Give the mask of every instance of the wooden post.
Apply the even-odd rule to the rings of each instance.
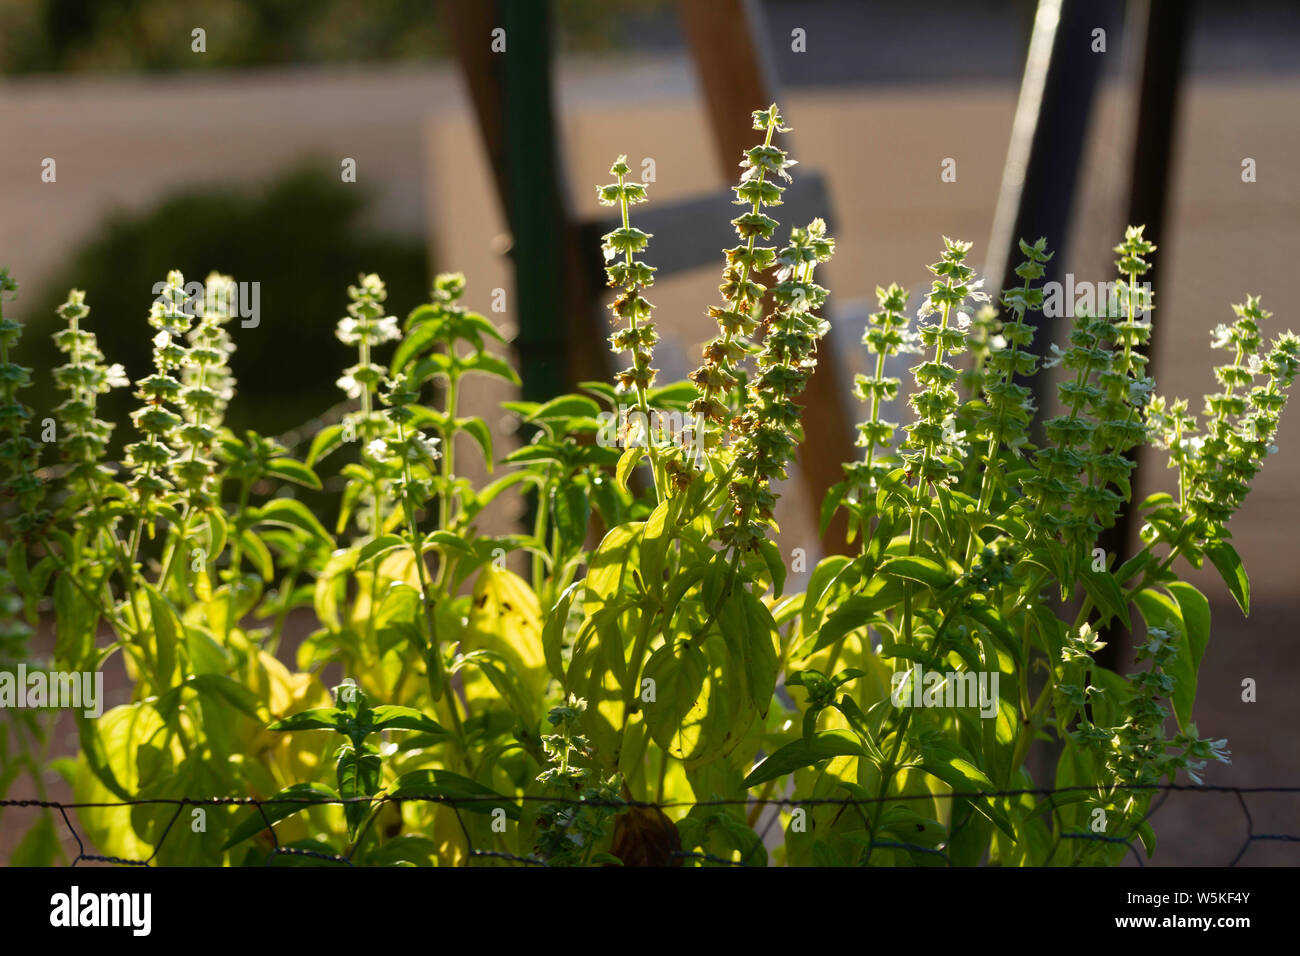
[[[776,83],[763,51],[758,4],[752,0],[679,0],[678,7],[683,29],[697,69],[713,131],[716,151],[724,181],[736,182],[742,152],[755,144],[751,111],[764,108],[776,100]],[[801,400],[808,409],[803,424],[805,435],[799,449],[799,462],[804,484],[805,507],[815,530],[818,525],[822,501],[828,488],[843,479],[842,464],[856,457],[852,426],[846,409],[848,390],[842,387],[834,356],[825,350]],[[845,539],[847,520],[841,509],[829,527],[822,546],[829,552],[848,551]]]

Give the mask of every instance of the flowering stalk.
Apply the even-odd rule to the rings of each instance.
[[[1002,323],[991,344],[980,383],[986,408],[975,418],[975,437],[988,443],[982,462],[978,508],[979,515],[987,513],[997,486],[1004,476],[1003,470],[995,466],[997,450],[1001,445],[1016,454],[1028,440],[1029,427],[1036,410],[1030,387],[1017,383],[1016,378],[1032,376],[1037,370],[1038,360],[1031,350],[1035,334],[1035,327],[1025,322],[1026,313],[1042,310],[1043,291],[1031,284],[1045,275],[1045,265],[1053,255],[1046,251],[1045,237],[1032,244],[1020,239],[1019,247],[1026,259],[1016,267],[1016,274],[1025,281],[1022,287],[1003,291],[1002,301],[1011,311],[1012,321]],[[972,535],[967,554],[968,564],[979,544],[978,535]]]
[[[908,400],[918,419],[905,427],[911,441],[902,456],[908,475],[917,479],[910,511],[908,554],[914,555],[921,539],[922,512],[928,496],[927,487],[945,487],[959,473],[966,448],[963,433],[957,432],[955,412],[960,399],[954,384],[959,372],[945,361],[947,357],[963,352],[970,317],[960,310],[967,299],[984,302],[988,298],[973,270],[963,262],[973,244],[944,237],[945,248],[939,261],[927,267],[935,275],[930,292],[918,310],[921,346],[934,349],[933,359],[912,368],[917,387]],[[904,587],[902,638],[906,643],[913,643],[912,586],[909,581]],[[938,323],[923,321],[936,313],[941,317]],[[956,308],[956,328],[948,325]]]
[[[1086,624],[1067,639],[1060,656],[1066,678],[1058,688],[1067,705],[1064,715],[1083,714],[1074,727],[1063,732],[1083,749],[1092,753],[1107,772],[1095,798],[1096,805],[1120,816],[1120,824],[1108,823],[1107,830],[1130,839],[1145,819],[1154,788],[1165,777],[1172,783],[1181,769],[1196,785],[1204,784],[1201,774],[1208,760],[1231,764],[1226,739],[1200,738],[1195,723],[1169,738],[1164,729],[1171,712],[1160,702],[1171,698],[1177,683],[1172,673],[1179,661],[1178,641],[1187,639],[1163,627],[1148,627],[1145,642],[1136,650],[1136,663],[1150,662],[1146,670],[1128,676],[1132,690],[1120,704],[1124,720],[1116,726],[1099,726],[1086,716],[1086,702],[1102,691],[1086,682],[1088,673],[1093,666],[1092,655],[1103,647]],[[1063,730],[1069,719],[1060,721]]]
[[[731,221],[743,243],[726,251],[727,263],[719,289],[726,302],[721,306],[710,306],[709,313],[719,324],[720,333],[703,348],[705,363],[689,376],[701,394],[688,409],[697,417],[696,433],[705,441],[705,420],[721,425],[732,412],[737,400],[731,393],[740,382],[739,362],[754,349],[747,339],[758,327],[761,319],[755,314],[767,289],[752,277],[771,267],[776,257],[776,248],[756,245],[759,239],[770,240],[778,223],[763,213],[762,208],[778,205],[785,187],[768,179],[768,175],[791,181],[787,169],[797,163],[787,158],[787,153],[771,144],[775,132],[787,132],[775,103],[767,109],[753,112],[753,129],[765,131],[764,144],[748,149],[740,165],[745,170],[735,191],[738,205],[749,205],[751,210]]]
[[[985,301],[989,297],[981,291],[983,280],[975,280],[975,271],[964,263],[972,243],[945,238],[945,249],[939,261],[928,267],[935,276],[931,290],[918,311],[921,345],[934,350],[932,359],[912,368],[917,387],[908,401],[916,413],[917,420],[905,427],[910,439],[909,447],[902,457],[910,475],[916,477],[916,500],[918,509],[924,500],[927,486],[946,485],[959,470],[964,451],[964,433],[957,432],[955,414],[960,397],[953,383],[958,380],[958,371],[945,360],[966,350],[966,335],[972,320],[961,309],[966,300]],[[936,313],[941,317],[938,323],[923,321]],[[949,324],[955,318],[956,326]]]
[[[901,380],[884,375],[886,359],[898,354],[919,351],[915,333],[908,331],[909,320],[905,313],[907,292],[896,284],[891,284],[887,289],[877,288],[878,311],[870,315],[862,340],[870,354],[875,356],[874,372],[870,377],[860,374],[855,378],[854,395],[861,401],[870,402],[870,414],[867,420],[857,425],[859,435],[856,445],[865,449],[863,461],[844,465],[845,474],[856,489],[859,500],[874,493],[885,476],[897,466],[897,459],[892,453],[898,423],[881,420],[880,413],[882,402],[896,400]]]
[[[53,336],[57,348],[66,356],[67,362],[52,372],[56,387],[68,393],[68,397],[55,409],[63,435],[60,445],[61,456],[69,465],[67,476],[74,489],[67,505],[71,513],[78,514],[85,503],[91,504],[79,518],[97,525],[104,519],[100,514],[102,496],[112,478],[112,472],[101,464],[115,424],[97,418],[97,400],[99,395],[130,383],[121,364],[105,365],[95,334],[81,328],[81,322],[90,312],[83,291],[73,289],[56,312],[69,324]]]
[[[162,295],[153,303],[148,322],[158,331],[153,340],[154,374],[138,381],[135,397],[145,402],[131,414],[133,423],[144,438],[126,447],[126,465],[133,474],[130,485],[135,494],[135,523],[127,553],[128,562],[134,562],[140,546],[141,534],[146,525],[152,530],[154,520],[161,510],[171,508],[176,500],[173,484],[161,472],[170,464],[174,464],[173,446],[179,442],[178,431],[184,420],[167,406],[179,400],[184,385],[174,374],[185,360],[185,349],[179,342],[190,328],[191,318],[185,309],[184,277],[178,270],[169,272]],[[122,570],[129,580],[135,569],[129,565]],[[173,474],[185,475],[185,469],[174,467]]]
[[[171,476],[184,495],[184,508],[178,532],[171,541],[159,577],[160,587],[168,581],[177,554],[189,538],[195,513],[209,513],[218,501],[217,464],[210,456],[226,406],[233,395],[234,380],[226,362],[235,348],[225,325],[230,321],[236,287],[233,278],[213,272],[206,279],[203,299],[192,304],[199,321],[187,334],[188,345],[180,364],[181,390],[178,399],[184,421],[176,428],[174,442],[177,455],[170,468]],[[205,564],[217,556],[205,553]],[[215,535],[209,532],[209,552]]]
[[[1189,414],[1186,400],[1170,401],[1155,395],[1145,407],[1145,419],[1156,446],[1169,451],[1169,467],[1179,469],[1180,507],[1193,515],[1192,527],[1184,531],[1175,545],[1182,550],[1194,550],[1197,542],[1215,541],[1227,536],[1225,525],[1240,506],[1266,455],[1276,450],[1272,443],[1288,390],[1300,367],[1300,340],[1291,332],[1283,332],[1265,351],[1260,325],[1273,314],[1260,306],[1259,297],[1249,296],[1246,303],[1232,306],[1237,317],[1231,326],[1221,324],[1213,332],[1212,347],[1234,353],[1233,363],[1216,367],[1214,372],[1222,390],[1205,396],[1204,414],[1207,418],[1204,434],[1199,434],[1197,417]],[[1263,375],[1264,384],[1254,384]]]
[[[629,170],[625,156],[619,156],[609,171],[617,177],[617,182],[598,187],[598,199],[603,206],[619,205],[623,226],[604,235],[602,241],[608,285],[622,290],[610,307],[615,318],[628,324],[610,336],[611,349],[617,354],[631,352],[632,365],[617,375],[617,387],[622,392],[634,392],[642,423],[649,429],[650,415],[646,391],[653,385],[657,370],[650,366],[658,335],[654,323],[648,321],[654,307],[641,292],[653,284],[654,269],[633,256],[646,248],[650,235],[630,225],[629,206],[647,200],[644,184],[626,181]],[[649,433],[645,438],[654,477],[656,502],[659,497],[660,476],[657,450]],[[622,262],[615,259],[621,252]]]
[[[18,511],[8,522],[8,530],[18,539],[26,539],[41,532],[52,519],[52,514],[41,506],[46,493],[44,484],[36,473],[42,445],[24,434],[33,411],[19,400],[18,393],[31,384],[30,369],[10,361],[10,350],[21,340],[22,324],[3,318],[4,294],[18,289],[7,268],[0,270],[0,464],[5,469],[0,478],[0,499],[16,502]]]
[[[770,490],[771,481],[786,478],[786,469],[802,436],[800,421],[803,409],[794,400],[802,393],[816,365],[815,349],[830,325],[815,314],[827,298],[827,290],[812,281],[815,267],[831,258],[835,241],[826,235],[824,220],[816,219],[805,229],[793,228],[789,243],[775,258],[780,267],[773,293],[778,309],[764,324],[766,333],[757,360],[758,373],[748,389],[749,399],[745,412],[733,422],[737,432],[735,478],[728,486],[732,520],[717,531],[720,541],[741,551],[755,550],[766,537],[765,526],[770,523],[777,496]]]
[[[399,373],[388,381],[380,397],[388,409],[383,413],[393,428],[387,435],[372,442],[368,453],[377,461],[390,465],[393,458],[400,462],[400,476],[392,481],[392,490],[401,507],[415,560],[415,566],[419,583],[421,611],[415,621],[427,663],[430,690],[435,702],[443,695],[447,678],[443,671],[440,651],[436,635],[430,632],[434,612],[435,598],[423,552],[423,539],[418,528],[417,512],[433,495],[431,474],[441,456],[438,437],[425,435],[413,424],[418,415],[414,409],[419,397],[418,387],[413,387],[405,373]],[[449,702],[453,718],[459,722],[455,702]]]
[[[372,348],[401,338],[396,316],[384,315],[387,289],[377,274],[360,276],[359,284],[348,288],[350,302],[347,308],[348,315],[338,321],[336,335],[342,343],[357,346],[359,361],[345,370],[336,384],[349,398],[361,398],[361,410],[344,418],[344,431],[353,433],[361,440],[365,455],[373,460],[383,444],[377,444],[389,431],[390,425],[383,413],[375,409],[375,396],[386,371],[384,367],[372,361]],[[373,538],[382,534],[384,529],[382,481],[377,478],[370,486],[371,506],[370,533]]]

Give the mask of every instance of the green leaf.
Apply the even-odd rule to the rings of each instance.
[[[646,394],[647,404],[653,408],[673,407],[683,410],[698,397],[699,393],[695,385],[689,382],[682,382],[678,381],[661,387],[649,389]]]
[[[266,464],[266,473],[318,490],[322,488],[321,481],[311,468],[306,465],[291,458],[284,457],[273,459]]]
[[[56,632],[55,655],[58,660],[70,662],[76,669],[93,652],[96,621],[85,599],[71,577],[61,573],[55,580],[54,593],[55,628]]]
[[[274,561],[270,551],[260,537],[249,529],[243,529],[238,532],[236,536],[242,547],[242,553],[257,570],[264,581],[270,581],[274,576]]]
[[[287,527],[304,531],[311,537],[324,545],[332,547],[333,540],[309,509],[299,500],[287,498],[277,498],[258,508],[250,509],[255,524],[269,524]]]
[[[758,785],[787,775],[797,770],[836,756],[860,756],[864,754],[863,746],[855,734],[843,729],[819,731],[809,739],[801,738],[782,747],[759,763],[744,780],[744,787],[748,789]]]
[[[504,360],[486,352],[481,352],[463,361],[462,366],[466,372],[479,372],[503,379],[517,386],[522,384],[515,369]]]
[[[1170,582],[1166,587],[1177,603],[1181,613],[1187,639],[1186,645],[1190,655],[1190,661],[1193,672],[1198,672],[1210,636],[1211,624],[1210,605],[1205,596],[1193,586],[1184,582]]]
[[[809,579],[805,593],[805,598],[801,614],[801,630],[804,635],[811,635],[820,621],[820,606],[823,598],[833,583],[852,560],[846,555],[832,555],[821,560],[816,566]]]
[[[288,716],[269,725],[267,730],[289,732],[307,730],[334,730],[343,734],[347,715],[337,708],[316,708]]]
[[[672,524],[670,518],[673,500],[669,499],[658,504],[645,522],[642,537],[640,571],[643,580],[651,593],[658,597],[662,595],[664,586],[664,572],[667,549],[671,543]]]
[[[677,640],[661,646],[649,657],[641,677],[654,681],[655,700],[645,703],[643,708],[646,724],[653,739],[662,749],[678,752],[688,749],[678,739],[687,725],[687,717],[695,706],[702,691],[707,669],[707,662],[702,652],[689,641]]]
[[[944,748],[932,746],[919,748],[922,756],[922,769],[946,783],[956,792],[962,793],[981,792],[994,792],[998,789],[980,769],[964,757]],[[1007,835],[1013,842],[1017,837],[1009,819],[1004,812],[993,802],[993,798],[972,799],[971,805]]]
[[[209,546],[208,550],[209,560],[214,561],[224,552],[228,536],[229,527],[226,515],[217,507],[207,513],[205,524],[208,532]]]
[[[410,835],[402,835],[389,840],[368,855],[369,864],[377,866],[396,866],[405,864],[428,867],[433,866],[439,852],[437,844],[425,837]]]
[[[575,582],[566,588],[546,617],[542,635],[542,642],[544,655],[550,674],[558,680],[564,680],[564,673],[562,649],[567,623],[574,600],[580,594],[583,587],[583,582]]]
[[[458,428],[471,436],[480,447],[484,455],[485,464],[489,473],[493,471],[493,446],[491,432],[487,425],[481,418],[474,417],[458,418],[456,424]]]
[[[590,519],[590,501],[583,487],[573,482],[564,482],[557,486],[552,493],[551,506],[555,527],[558,532],[562,551],[579,548],[585,539]]]
[[[759,545],[760,552],[772,580],[774,598],[780,598],[783,591],[787,573],[786,567],[777,544],[770,539],[765,537],[761,541]]]
[[[504,491],[515,484],[527,480],[532,477],[528,471],[516,470],[497,479],[478,491],[476,498],[476,503],[479,508],[484,508]]]
[[[473,556],[474,552],[472,547],[460,535],[444,530],[437,530],[426,536],[424,540],[424,546],[426,550],[431,547],[444,551],[454,551]]]
[[[1154,829],[1149,820],[1144,819],[1138,824],[1137,833],[1147,853],[1148,859],[1152,857],[1156,849],[1157,838]]]
[[[1020,642],[995,607],[985,604],[979,604],[972,601],[967,603],[963,610],[966,615],[983,626],[1014,659],[1021,653]]]
[[[770,612],[760,599],[742,588],[733,591],[718,614],[718,623],[732,655],[741,660],[751,701],[761,717],[766,717],[775,689],[779,666],[779,661],[774,641],[778,635]]]
[[[372,709],[373,719],[372,732],[393,729],[415,730],[437,735],[445,736],[449,734],[443,727],[414,708],[398,705],[379,705]]]
[[[1107,571],[1097,572],[1085,565],[1080,570],[1085,590],[1101,613],[1100,624],[1104,625],[1113,619],[1118,619],[1127,631],[1132,627],[1128,604],[1122,590],[1114,577]]]
[[[516,820],[520,819],[520,809],[518,805],[489,787],[445,769],[413,771],[398,778],[388,796],[397,799],[432,798],[471,812],[491,815],[495,809],[503,809],[509,819]]]
[[[954,580],[952,575],[933,560],[924,557],[903,555],[888,558],[878,569],[878,573],[900,578],[915,580],[925,584],[936,591],[947,588]]]
[[[530,422],[561,420],[571,418],[596,418],[601,412],[600,406],[593,400],[584,396],[571,394],[560,396],[545,403],[525,419]]]
[[[150,607],[151,625],[155,640],[155,665],[160,679],[169,685],[175,665],[176,649],[183,633],[183,626],[178,616],[171,606],[153,586],[146,584],[142,586],[146,591]]]
[[[645,449],[638,446],[634,446],[625,450],[620,458],[616,467],[615,480],[618,487],[624,491],[628,491],[627,481],[633,471],[646,453]]]
[[[222,849],[228,850],[265,829],[271,824],[325,802],[338,801],[338,794],[326,786],[316,783],[299,783],[283,789],[270,799],[263,802],[260,809],[255,807],[235,825]]]
[[[554,443],[538,441],[518,448],[511,452],[505,457],[504,462],[511,464],[516,464],[540,462],[564,463],[563,451]]]
[[[199,674],[188,679],[186,683],[202,695],[218,700],[255,719],[264,720],[266,715],[265,707],[256,693],[236,681],[219,674]]]
[[[831,487],[827,492],[822,501],[819,514],[819,529],[821,535],[825,535],[835,513],[849,490],[849,484],[841,482]]]
[[[505,655],[491,650],[479,649],[458,657],[450,668],[450,673],[454,674],[468,666],[475,666],[484,674],[502,699],[527,727],[536,726],[538,718],[534,705],[535,698],[520,678],[518,670]]]
[[[357,558],[357,565],[362,566],[371,560],[388,553],[396,549],[407,546],[406,540],[395,534],[386,534],[375,538],[368,542],[361,548]]]
[[[804,658],[843,639],[846,635],[878,618],[882,612],[897,606],[903,597],[900,581],[880,579],[878,584],[873,582],[870,593],[851,597],[841,603],[805,641],[795,654],[796,658]]]
[[[593,600],[611,602],[621,589],[629,568],[628,558],[630,549],[636,544],[643,531],[643,522],[630,522],[614,527],[608,531],[588,562],[588,572],[585,579],[586,591]]]
[[[101,731],[101,720],[85,717],[82,710],[74,708],[73,713],[77,725],[80,745],[79,756],[86,768],[97,782],[121,800],[130,800],[134,798],[117,778],[105,739],[105,735]],[[122,755],[115,746],[112,760],[120,759]],[[129,744],[121,750],[129,754]],[[103,723],[114,723],[109,720]]]
[[[436,352],[422,358],[407,372],[409,384],[413,387],[421,386],[428,380],[441,376],[447,377],[453,361],[446,355],[440,352]]]
[[[369,812],[372,801],[358,798],[370,798],[380,789],[381,763],[379,754],[374,748],[364,744],[359,748],[346,743],[339,749],[337,769],[338,793],[345,800],[344,811],[348,823],[350,837],[355,838],[355,834]]]
[[[393,374],[399,373],[414,359],[430,345],[436,343],[442,330],[442,324],[437,321],[422,325],[406,333],[395,350],[390,366]]]
[[[579,387],[584,390],[600,396],[609,404],[611,408],[617,408],[619,404],[619,397],[617,391],[611,384],[604,382],[583,381],[579,383]]]
[[[1205,552],[1221,575],[1229,590],[1244,614],[1248,616],[1250,608],[1250,584],[1239,555],[1229,543],[1222,541],[1206,547]]]
[[[325,426],[313,438],[305,463],[309,467],[330,454],[343,444],[344,426],[340,424]]]
[[[475,330],[492,338],[505,345],[506,340],[492,321],[481,314],[474,312],[462,312],[457,321],[462,325],[469,325],[471,333]]]
[[[1117,583],[1123,585],[1147,567],[1154,560],[1154,555],[1149,551],[1144,549],[1124,563],[1112,574]]]

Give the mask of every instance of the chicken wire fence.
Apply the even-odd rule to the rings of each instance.
[[[1138,866],[1144,866],[1137,829],[1161,808],[1172,793],[1233,794],[1247,833],[1233,856],[1218,865],[1237,866],[1256,843],[1300,844],[1300,834],[1259,831],[1246,797],[1263,794],[1300,795],[1300,787],[1244,787],[1166,784],[1115,788],[1160,794],[1127,836],[1085,831],[1067,831],[1061,822],[1056,795],[1096,790],[1088,786],[895,795],[873,799],[851,798],[777,798],[655,802],[651,801],[586,799],[524,795],[506,799],[498,795],[436,796],[425,795],[336,798],[321,796],[154,798],[104,802],[69,803],[34,799],[0,799],[0,808],[38,808],[57,812],[79,849],[70,866],[84,862],[150,867],[186,808],[231,806],[254,807],[260,813],[273,845],[264,863],[273,866],[276,857],[295,856],[349,866],[366,833],[363,829],[347,854],[331,854],[281,844],[272,819],[264,808],[289,804],[310,806],[364,803],[377,811],[382,804],[412,802],[435,803],[451,807],[466,841],[466,865],[481,859],[533,866],[548,866],[546,860],[477,846],[460,813],[477,804],[527,803],[592,808],[659,810],[741,807],[767,815],[766,824],[757,832],[764,839],[780,818],[779,809],[837,806],[846,811],[874,804],[939,799],[978,799],[1035,796],[1047,801],[1058,831],[1048,859],[1052,859],[1064,840],[1089,840],[1126,846]],[[84,808],[109,809],[169,805],[176,808],[147,859],[127,859],[92,853],[69,812]],[[767,862],[755,852],[764,845],[761,838],[745,858],[744,850],[729,858],[703,852],[671,848],[666,853],[676,866],[688,861],[727,866],[749,866]],[[951,860],[943,848],[893,840],[871,838],[863,847],[864,852],[876,849],[905,850],[932,856],[950,866]],[[379,814],[370,814],[367,829]]]

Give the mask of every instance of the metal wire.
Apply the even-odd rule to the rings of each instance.
[[[1031,795],[1049,799],[1058,832],[1049,859],[1053,858],[1062,840],[1088,840],[1128,846],[1139,866],[1145,865],[1135,843],[1137,827],[1149,820],[1173,792],[1234,794],[1246,825],[1246,837],[1227,866],[1236,866],[1256,842],[1300,843],[1300,834],[1257,832],[1246,796],[1261,794],[1300,794],[1300,787],[1239,787],[1204,785],[1163,784],[1142,786],[1120,786],[1113,789],[1161,793],[1128,837],[1088,832],[1066,832],[1061,824],[1058,807],[1052,797],[1065,793],[1097,790],[1092,786],[892,795],[880,798],[774,798],[655,802],[536,796],[506,798],[496,795],[466,796],[387,796],[369,797],[285,796],[265,798],[218,796],[211,797],[147,798],[109,802],[68,803],[31,799],[0,799],[0,808],[37,808],[57,810],[79,850],[71,866],[85,861],[130,866],[151,866],[185,807],[248,806],[257,808],[273,843],[265,864],[271,865],[276,856],[298,856],[351,866],[362,832],[347,855],[329,854],[303,848],[282,846],[265,807],[284,804],[333,805],[363,802],[377,810],[385,803],[424,802],[451,806],[465,838],[469,859],[499,860],[526,865],[545,866],[546,862],[537,858],[477,847],[461,815],[461,807],[485,803],[500,805],[502,801],[615,809],[646,808],[660,811],[687,808],[759,807],[813,808],[826,806],[857,807],[874,804],[937,799],[982,799]],[[88,808],[122,808],[173,804],[176,808],[148,858],[133,860],[91,853],[67,811]],[[952,861],[943,849],[889,839],[872,839],[864,849],[901,849],[933,856],[950,866]],[[754,865],[751,859],[731,859],[704,852],[675,850],[669,855],[680,860],[695,860],[716,865],[739,866]]]

